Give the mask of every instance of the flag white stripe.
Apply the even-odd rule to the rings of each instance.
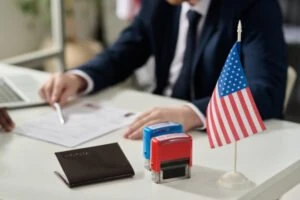
[[[215,147],[219,146],[216,139],[214,130],[213,129],[211,115],[211,110],[209,110],[207,114],[208,127],[209,126],[210,128],[209,129],[212,142]],[[208,107],[209,108],[211,105],[209,105]],[[211,102],[209,103],[211,104]]]
[[[253,135],[253,133],[248,120],[250,120],[252,119],[248,119],[245,113],[244,114],[244,109],[243,109],[239,98],[237,94],[238,93],[233,93],[232,96],[233,94],[233,98],[238,109],[238,111],[240,115],[243,122],[244,126],[245,127],[248,134],[249,135]]]
[[[226,105],[230,115],[231,120],[235,128],[240,139],[244,138],[244,136],[241,129],[237,119],[236,120],[235,114],[232,107],[228,96],[225,96],[224,99]]]
[[[228,136],[230,140],[230,142],[234,142],[235,140],[234,136],[229,126],[229,124],[227,120],[226,116],[224,112],[224,108],[223,108],[221,103],[220,98],[216,98],[217,105],[215,106],[217,106],[220,113],[220,116],[222,121],[224,125]],[[216,87],[216,91],[218,95],[218,87]]]
[[[217,119],[216,112],[215,103],[213,99],[211,99],[212,105],[212,113],[213,121],[215,124],[215,126],[217,130],[217,134],[218,134],[222,144],[225,145],[223,144],[227,144],[225,139],[223,131],[221,129],[218,118]],[[213,98],[216,98],[216,94],[217,95],[219,94],[216,92]]]
[[[263,130],[262,127],[261,127],[256,115],[251,103],[248,95],[246,90],[242,90],[242,94],[246,103],[246,105],[248,109],[253,122],[255,126],[257,131],[259,132]]]

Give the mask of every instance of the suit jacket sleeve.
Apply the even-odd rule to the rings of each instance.
[[[139,15],[136,17],[131,25],[123,31],[118,40],[109,48],[102,53],[98,55],[93,59],[87,63],[79,67],[78,69],[81,70],[91,77],[94,83],[94,87],[92,93],[100,90],[104,88],[120,82],[126,79],[132,74],[134,70],[141,66],[146,62],[149,57],[151,53],[149,42],[146,29],[143,23],[144,13],[147,12],[142,9]]]
[[[241,59],[244,66],[246,75],[254,98],[261,115],[263,119],[274,118],[282,118],[283,105],[285,94],[287,70],[286,55],[286,46],[283,38],[282,27],[282,19],[279,6],[276,0],[265,0],[263,1],[254,1],[249,8],[245,9],[241,16],[243,26]],[[210,97],[196,100],[192,102],[204,113],[206,113],[206,109],[210,99]]]

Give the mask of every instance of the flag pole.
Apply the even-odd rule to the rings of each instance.
[[[223,187],[223,188],[235,190],[240,190],[249,189],[255,187],[255,183],[254,183],[247,178],[246,176],[241,173],[237,171],[237,143],[235,140],[234,145],[234,162],[233,171],[225,173],[224,175],[219,178],[217,182],[219,186]],[[242,37],[242,25],[240,19],[238,23],[237,34],[237,42],[241,42]]]
[[[235,140],[234,145],[234,171],[236,174],[237,170],[237,143]],[[241,42],[242,36],[241,38],[242,30],[242,26],[241,21],[240,19],[238,23],[237,34],[237,42]]]
[[[237,170],[237,143],[235,140],[234,145],[234,171],[236,174]]]

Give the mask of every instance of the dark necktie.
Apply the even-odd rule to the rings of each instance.
[[[201,15],[195,11],[191,10],[190,9],[187,13],[187,17],[189,22],[189,26],[187,36],[186,43],[186,47],[184,55],[183,65],[181,71],[177,80],[173,88],[172,97],[186,100],[190,100],[191,98],[191,90],[192,84],[191,80],[192,66],[193,63],[196,50],[197,36],[197,29],[199,21],[200,21]]]

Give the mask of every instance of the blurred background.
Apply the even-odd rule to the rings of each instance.
[[[130,22],[139,9],[140,4],[140,0],[0,0],[0,23],[1,27],[0,38],[0,62],[4,62],[37,69],[49,72],[55,72],[72,68],[77,66],[85,62],[106,48],[115,41],[120,33]],[[300,10],[300,0],[279,0],[282,10],[284,18],[284,31],[286,42],[288,46],[288,57],[289,65],[293,67],[300,76],[300,15],[298,11]],[[130,84],[139,89],[144,90],[151,90],[153,81],[153,61],[151,58],[147,65],[137,72],[130,80]],[[300,122],[300,81],[297,79],[286,112],[286,119],[291,121]],[[33,59],[38,57],[43,59]]]

